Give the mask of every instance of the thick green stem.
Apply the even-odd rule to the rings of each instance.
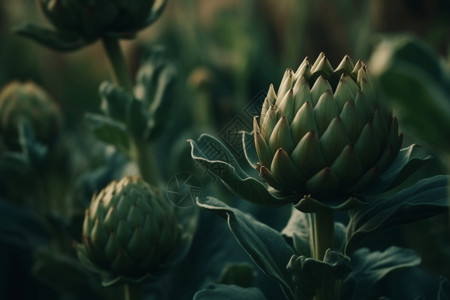
[[[327,250],[332,248],[334,232],[334,225],[333,210],[326,208],[325,209],[310,214],[311,226],[311,233],[310,231],[312,255],[317,260],[323,261]],[[336,282],[328,280],[324,280],[324,284],[318,291],[314,299],[317,300],[328,300],[339,299],[337,294],[335,293],[336,289]]]
[[[134,138],[134,159],[139,169],[139,172],[143,179],[150,184],[157,186],[158,184],[158,177],[159,179],[158,169],[154,160],[155,155],[154,150],[151,144],[139,138]]]
[[[132,83],[118,39],[106,37],[103,40],[103,44],[111,64],[113,72],[113,76],[116,83],[126,91],[131,92],[132,90]],[[139,169],[141,177],[150,184],[157,185],[158,183],[158,174],[154,159],[154,154],[149,143],[140,137],[134,137],[133,139],[134,149],[133,158]]]
[[[129,284],[125,284],[124,287],[124,299],[127,300],[136,300],[140,299],[140,293],[139,286],[137,285]]]
[[[323,260],[327,249],[332,248],[333,239],[334,231],[334,226],[333,211],[330,209],[324,209],[311,215],[311,244],[313,251],[313,257],[318,260]]]
[[[132,91],[132,83],[126,64],[123,53],[120,46],[119,42],[116,38],[104,37],[103,40],[103,44],[111,64],[113,72],[113,76],[116,83],[124,89],[128,91]]]

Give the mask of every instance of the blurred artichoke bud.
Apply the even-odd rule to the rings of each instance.
[[[73,0],[40,0],[42,9],[48,18],[58,30],[74,33],[88,40],[92,40],[107,35],[111,35],[123,37],[132,37],[139,30],[145,27],[154,21],[159,15],[165,5],[165,1],[157,0],[138,0],[128,1],[106,0],[87,1]]]
[[[306,57],[296,72],[290,69],[286,70],[278,91],[271,85],[264,103],[260,116],[254,118],[254,137],[259,163],[257,167],[261,176],[274,188],[283,192],[295,192],[309,194],[319,200],[332,196],[348,195],[362,190],[385,170],[397,155],[403,138],[398,132],[397,120],[379,99],[368,74],[367,66],[360,60],[354,65],[350,57],[346,56],[335,70],[322,52],[312,66]]]
[[[137,283],[147,279],[155,279],[164,273],[170,265],[178,260],[183,249],[182,229],[170,204],[162,197],[160,193],[138,177],[132,177],[128,176],[119,181],[113,181],[97,195],[93,197],[90,207],[86,211],[83,227],[82,244],[77,245],[78,257],[91,270],[105,275],[104,286],[111,285],[121,281]]]
[[[22,83],[18,82],[12,82],[5,86],[0,93],[0,137],[1,141],[6,148],[13,151],[21,150],[20,136],[20,132],[23,122],[27,122],[34,134],[36,141],[44,145],[51,145],[54,140],[58,135],[61,128],[60,112],[58,107],[55,102],[42,88],[31,82]]]

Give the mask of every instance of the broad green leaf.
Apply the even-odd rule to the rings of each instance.
[[[234,285],[215,284],[197,292],[194,296],[193,300],[265,300],[266,298],[262,292],[257,288],[252,287],[250,288],[245,288]]]
[[[448,188],[450,176],[440,175],[424,179],[392,196],[386,196],[369,200],[367,205],[359,208],[349,211],[350,221],[347,227],[347,239],[346,252],[350,251],[356,242],[372,232],[378,231],[383,229],[416,221],[442,213],[448,210]]]
[[[130,134],[126,126],[122,123],[105,116],[96,114],[87,113],[85,116],[85,119],[88,125],[95,135],[99,139],[114,146],[124,154],[129,157],[130,153]]]
[[[397,156],[385,172],[370,186],[364,192],[364,194],[371,195],[379,194],[390,189],[394,188],[400,184],[416,171],[423,166],[426,162],[432,158],[431,156],[422,156],[419,150],[420,147],[416,145],[411,145],[411,146],[401,149]]]
[[[29,38],[45,46],[61,51],[69,51],[76,50],[87,45],[93,41],[86,40],[80,36],[66,32],[55,31],[55,30],[44,28],[38,25],[32,23],[28,23],[18,27],[14,29],[14,32],[21,35]]]
[[[229,228],[241,246],[249,255],[259,268],[260,268],[270,277],[279,283],[288,299],[294,299],[294,290],[292,286],[291,277],[286,267],[291,257],[295,254],[293,249],[288,245],[280,233],[268,226],[256,220],[251,216],[231,207],[216,199],[209,197],[205,199],[197,199],[197,204],[203,208],[213,212],[227,220]]]
[[[369,289],[391,272],[403,268],[416,266],[420,264],[421,260],[419,256],[413,251],[409,249],[405,249],[393,246],[382,252],[378,251],[372,252],[367,248],[362,248],[354,252],[351,257],[351,264],[353,271],[349,274],[344,283],[343,290],[344,290],[346,299],[364,299],[368,296],[367,293]]]
[[[229,189],[238,196],[244,199],[257,204],[266,205],[280,206],[290,202],[294,199],[276,197],[269,192],[263,183],[248,175],[240,166],[236,159],[226,147],[218,139],[206,134],[202,134],[197,142],[190,140],[191,148],[191,156],[199,165],[219,178],[225,185]]]

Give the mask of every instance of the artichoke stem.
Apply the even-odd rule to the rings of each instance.
[[[139,285],[133,284],[125,284],[124,287],[124,300],[136,300],[140,299],[140,294]]]
[[[324,208],[313,213],[310,213],[311,222],[310,223],[310,230],[312,257],[318,260],[323,261],[327,250],[332,248],[334,232],[334,221],[332,209]],[[314,298],[316,300],[325,300],[338,299],[336,292],[336,283],[332,280],[327,280],[325,279],[321,288],[317,292]]]
[[[310,214],[311,219],[311,239],[312,253],[314,258],[323,261],[324,257],[327,250],[332,248],[334,229],[333,211],[329,208],[325,208],[321,210]]]
[[[125,90],[131,92],[132,90],[132,83],[131,79],[125,60],[124,56],[119,43],[118,39],[109,37],[104,37],[102,41],[109,60],[111,64],[113,76],[115,83],[117,84]]]
[[[155,155],[154,156],[154,151],[151,144],[139,138],[134,138],[134,160],[139,170],[139,172],[143,179],[148,183],[154,186],[158,186],[158,177],[159,179],[158,169],[156,163],[154,159]]]

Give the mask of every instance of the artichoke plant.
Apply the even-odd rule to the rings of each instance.
[[[5,86],[0,93],[0,136],[1,142],[5,148],[11,151],[16,151],[21,150],[21,131],[25,121],[33,132],[35,140],[41,144],[49,146],[58,135],[61,127],[60,113],[59,108],[54,100],[43,89],[32,82],[23,83],[15,81]]]
[[[81,47],[94,41],[99,38],[109,37],[120,38],[132,38],[140,30],[154,22],[159,17],[165,6],[166,0],[135,0],[131,1],[115,0],[42,0],[38,2],[49,21],[55,26],[56,32],[33,24],[28,24],[17,29],[19,33],[28,36],[48,46],[62,50],[72,50]]]
[[[155,280],[165,273],[169,267],[182,258],[186,251],[186,237],[170,203],[166,201],[159,192],[137,176],[133,177],[128,176],[118,181],[113,181],[97,195],[93,197],[90,207],[86,210],[82,236],[82,244],[77,245],[78,257],[92,271],[103,274],[104,278],[103,285],[107,286],[118,283],[137,283],[147,280]]]
[[[332,196],[348,195],[362,190],[385,170],[397,155],[403,138],[398,132],[397,120],[379,98],[368,75],[367,66],[359,60],[355,66],[349,57],[345,56],[337,68],[333,69],[323,52],[312,65],[307,57],[295,72],[289,68],[285,73],[277,93],[271,85],[259,116],[254,118],[253,131],[255,145],[259,162],[256,167],[262,177],[269,185],[281,192],[309,194],[319,200]]]

